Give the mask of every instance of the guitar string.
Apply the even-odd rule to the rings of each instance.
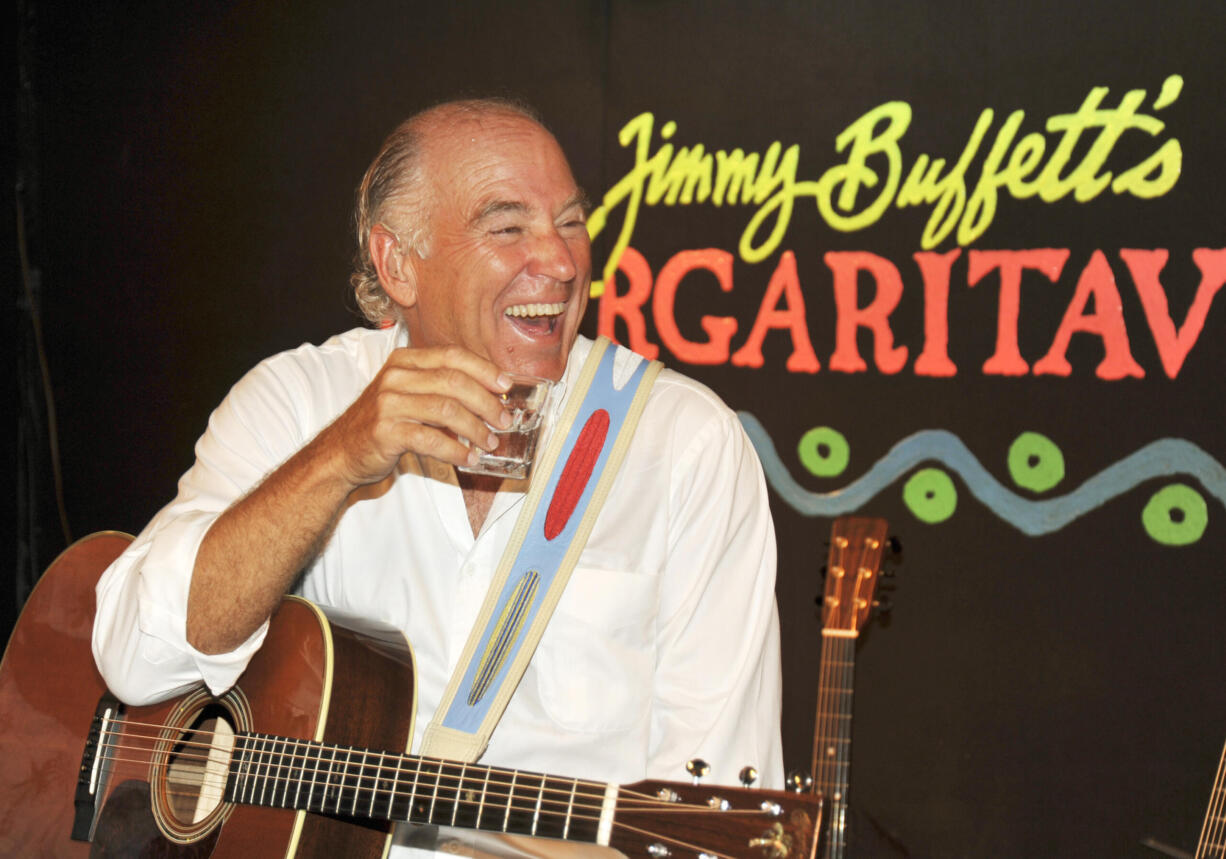
[[[846,855],[847,839],[846,817],[850,808],[848,790],[850,779],[850,729],[852,722],[854,699],[854,664],[856,637],[841,640],[839,669],[840,675],[840,712],[843,728],[840,736],[841,742],[838,751],[837,784],[840,795],[837,805],[833,810],[838,819],[832,820],[831,836],[828,842],[830,859],[842,859]],[[866,578],[867,567],[858,566],[853,590],[852,617],[860,610],[860,600],[866,601],[871,593],[871,578]]]
[[[1226,856],[1226,745],[1224,745],[1205,818],[1194,859],[1209,859]]]
[[[682,848],[687,849],[719,859],[736,859],[731,855],[722,853],[712,848],[704,848],[684,841],[673,836],[632,825],[623,819],[614,819],[613,828],[635,833]],[[624,791],[626,795],[632,798],[640,797],[652,801],[650,806],[624,808],[622,811],[665,810],[675,815],[686,814],[707,814],[716,813],[717,809],[699,804],[691,805],[671,803],[655,800],[648,795],[632,791]],[[341,807],[354,793],[358,793],[360,789],[347,786],[343,782],[338,785],[337,808]],[[454,804],[480,807],[489,801],[488,794],[479,804],[476,799],[462,799],[459,787],[453,788],[455,795]],[[724,816],[757,816],[764,813],[759,809],[729,809],[717,811]],[[107,759],[114,763],[127,763],[146,766],[152,763],[151,759],[136,759],[111,756]],[[495,794],[495,799],[506,798],[508,811],[513,810],[526,813],[534,809],[534,805],[516,809],[512,801],[512,794]],[[568,812],[566,817],[589,822],[598,822],[601,816]],[[154,750],[131,746],[124,747],[104,742],[103,747],[110,749],[118,748],[152,753]],[[291,784],[304,782],[277,775],[270,777],[274,783],[273,795],[275,804],[276,782],[284,781]],[[167,795],[191,798],[199,795],[190,792],[167,790]],[[571,808],[577,808],[581,811],[600,809],[601,805],[588,805],[571,803]],[[396,799],[403,798],[404,794],[399,792],[392,795],[390,791],[386,807],[391,810]],[[326,811],[331,802],[331,798],[326,796],[317,804],[320,811]],[[561,818],[562,814],[544,809],[540,813],[547,817]],[[481,816],[479,811],[475,824],[476,828],[480,828]],[[161,764],[162,769],[168,769],[170,764]],[[266,780],[271,776],[254,776]],[[278,769],[282,769],[282,765],[273,764]],[[288,796],[288,786],[283,795]],[[405,810],[411,815],[411,807]],[[153,737],[143,737],[143,739],[156,739]],[[358,775],[359,781],[366,777]],[[308,801],[307,810],[312,810]],[[500,785],[512,785],[508,782]],[[220,788],[225,785],[213,785]],[[386,757],[381,752],[379,757]],[[578,783],[573,778],[571,783]],[[181,783],[188,783],[179,779]],[[429,822],[433,822],[432,815]]]
[[[821,656],[819,672],[819,695],[817,712],[819,748],[815,749],[815,765],[813,775],[818,792],[824,792],[823,788],[829,784],[829,769],[827,749],[822,741],[827,740],[831,734],[830,714],[831,698],[829,678],[830,667],[828,657],[831,649],[828,645],[835,637],[822,635],[821,640]],[[836,576],[841,568],[843,546],[835,535],[827,569],[827,576]],[[832,603],[823,615],[823,629],[830,613],[837,610],[837,606]],[[828,584],[827,590],[832,590]]]
[[[385,762],[389,757],[394,760],[426,762],[435,767],[434,771],[418,774],[418,786],[423,776],[438,782],[438,788],[455,795],[458,801],[476,803],[477,800],[459,800],[462,790],[483,786],[489,802],[489,788],[511,788],[515,782],[495,781],[477,776],[457,776],[446,771],[446,767],[454,767],[458,764],[431,758],[416,758],[358,749],[336,748],[336,752],[352,751],[363,752],[381,759],[380,763],[342,765],[342,770],[349,769],[349,775],[341,774],[339,788],[343,790],[385,793],[397,799],[401,797],[400,789],[380,788],[377,782],[393,780],[397,770]],[[257,750],[248,747],[244,750],[253,758],[251,766],[257,768],[264,766],[278,771],[277,775],[250,775],[249,777],[293,784],[306,784],[310,779],[292,776],[292,765],[284,762],[286,759],[308,763],[317,762],[316,773],[325,764],[335,765],[336,761],[328,761],[316,755],[292,753],[277,749]],[[710,813],[719,810],[707,805],[669,802],[643,793],[619,788],[619,799],[630,801],[629,810],[664,809],[674,813]],[[602,798],[605,787],[603,783],[540,775],[546,783],[529,789],[522,795],[531,800],[530,794],[550,795],[546,803],[557,805],[570,804],[571,789],[563,787],[548,786],[549,780],[599,789],[598,794],[578,794],[590,798]],[[122,751],[149,754],[148,758],[120,758],[112,755],[107,759],[137,764],[149,764],[157,753],[155,749],[132,745],[123,745],[106,740],[100,746],[108,752]],[[268,739],[286,746],[318,752],[327,751],[326,747],[295,740],[284,740],[263,735]],[[154,744],[167,741],[162,735],[138,735],[130,733],[107,732],[113,735],[148,741]],[[208,754],[185,754],[180,752],[174,756],[180,760],[187,760],[202,764],[208,760]],[[193,747],[201,749],[212,749],[211,745],[192,741],[178,741],[173,748]],[[261,756],[275,756],[282,762],[253,760]],[[494,794],[495,799],[512,799],[512,792]],[[734,811],[755,814],[761,813],[759,809],[721,811],[725,814]],[[489,774],[509,773],[514,771],[489,768]],[[223,787],[228,777],[217,772],[216,777]],[[594,809],[602,807],[599,803],[594,805],[580,805],[575,807]],[[406,778],[413,775],[402,768],[398,772]],[[207,773],[199,779],[202,787],[208,779]],[[181,778],[177,782],[191,785],[190,780]],[[281,770],[291,770],[291,775],[280,775]],[[561,798],[553,800],[554,796],[566,798],[565,804]],[[197,730],[197,735],[210,733]],[[168,768],[171,764],[165,763],[161,767]],[[162,726],[144,725],[157,728]],[[130,726],[139,723],[126,723]],[[358,767],[362,771],[354,772]],[[364,785],[369,780],[370,786]]]
[[[817,782],[820,791],[825,794],[828,801],[833,799],[833,789],[837,783],[837,739],[842,735],[842,727],[839,723],[842,684],[832,681],[837,679],[838,666],[841,661],[844,639],[838,636],[822,635],[822,669],[819,679],[819,710],[822,727],[820,737],[828,743],[835,737],[836,746],[833,760],[826,747],[821,748],[819,755],[821,777]],[[841,578],[847,575],[846,556],[847,539],[837,535],[833,537],[832,551],[827,576],[835,575]],[[836,602],[831,608],[832,612],[845,608]],[[841,588],[836,584],[835,589],[837,599]]]
[[[691,844],[673,836],[638,827],[625,822],[614,820],[613,828],[642,835],[648,838],[678,847],[693,850],[697,853],[709,856],[713,859],[735,859],[735,857],[712,848],[706,848]],[[568,816],[582,821],[594,823],[600,821],[600,816],[577,813]],[[166,791],[167,795],[194,798],[198,795],[182,791]],[[326,812],[331,800],[326,796],[318,805],[319,812]],[[130,759],[112,758],[113,761],[141,764],[149,762]],[[482,829],[480,813],[475,823],[475,828]],[[337,800],[342,804],[346,798],[343,790]],[[707,810],[695,807],[688,809],[691,813]],[[457,795],[457,801],[471,805],[476,802],[460,800]],[[600,806],[579,806],[583,808],[597,808]],[[532,808],[518,809],[525,813]],[[499,809],[492,808],[496,813]]]
[[[848,803],[846,786],[849,782],[850,768],[850,729],[853,707],[854,659],[856,637],[823,636],[821,667],[819,678],[818,725],[819,748],[815,750],[814,776],[817,790],[830,802],[830,821],[827,828],[826,855],[829,859],[840,859],[844,854],[846,814]],[[865,558],[852,552],[852,560],[857,561],[850,605],[843,607],[850,611],[851,631],[856,631],[855,618],[862,600],[867,601],[874,588],[872,567],[866,565],[881,544],[875,537],[864,536]],[[845,576],[849,573],[844,550],[850,543],[846,537],[842,542],[836,534],[829,564],[828,576],[837,569]],[[839,683],[830,684],[831,674],[837,675]],[[832,742],[835,748],[827,749]]]

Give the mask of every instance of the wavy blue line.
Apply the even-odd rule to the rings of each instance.
[[[840,489],[825,493],[811,492],[798,484],[784,465],[767,430],[753,414],[743,411],[737,413],[761,460],[768,482],[787,504],[804,516],[834,516],[856,511],[903,474],[922,462],[936,460],[959,475],[971,494],[1002,519],[1031,536],[1050,533],[1149,479],[1183,474],[1194,478],[1226,507],[1226,467],[1195,444],[1185,440],[1169,438],[1154,441],[1098,473],[1064,496],[1035,501],[1018,496],[990,474],[957,436],[945,430],[921,430],[899,441],[860,478]]]

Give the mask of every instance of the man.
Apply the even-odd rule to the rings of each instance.
[[[93,652],[113,692],[133,704],[167,697],[203,680],[217,694],[233,684],[263,640],[269,615],[287,591],[401,628],[414,645],[419,692],[414,750],[446,687],[523,502],[523,487],[457,473],[477,455],[458,438],[488,450],[497,443],[487,427],[509,424],[499,400],[508,371],[543,376],[570,387],[593,343],[577,335],[589,288],[591,265],[583,196],[555,139],[523,108],[496,100],[448,103],[408,119],[386,142],[358,189],[356,294],[378,329],[360,329],[273,357],[246,375],[214,414],[176,497],[100,580]],[[684,761],[699,755],[713,765],[711,780],[729,784],[745,763],[759,767],[765,786],[780,786],[778,628],[773,594],[775,547],[760,466],[734,416],[708,389],[667,370],[657,379],[623,466],[553,616],[481,762],[610,781],[685,777]],[[638,357],[619,349],[618,367],[632,367]]]

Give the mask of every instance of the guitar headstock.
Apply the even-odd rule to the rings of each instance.
[[[675,859],[694,859],[701,856],[758,859],[810,859],[819,825],[822,800],[817,794],[659,781],[643,781],[620,787],[609,845],[631,857],[671,857]]]
[[[873,600],[886,543],[887,521],[880,518],[843,516],[833,522],[822,608],[823,632],[839,635],[855,636],[867,620],[873,605]]]

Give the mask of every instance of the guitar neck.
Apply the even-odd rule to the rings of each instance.
[[[226,799],[235,803],[299,810],[346,817],[400,821],[596,843],[612,820],[617,789],[604,783],[361,749],[350,748],[254,733],[237,734],[226,785]]]
[[[824,857],[840,857],[845,846],[847,799],[851,759],[851,736],[854,684],[855,635],[823,633],[820,668],[819,697],[816,716],[817,727],[812,769],[815,788],[826,800],[828,810]]]

